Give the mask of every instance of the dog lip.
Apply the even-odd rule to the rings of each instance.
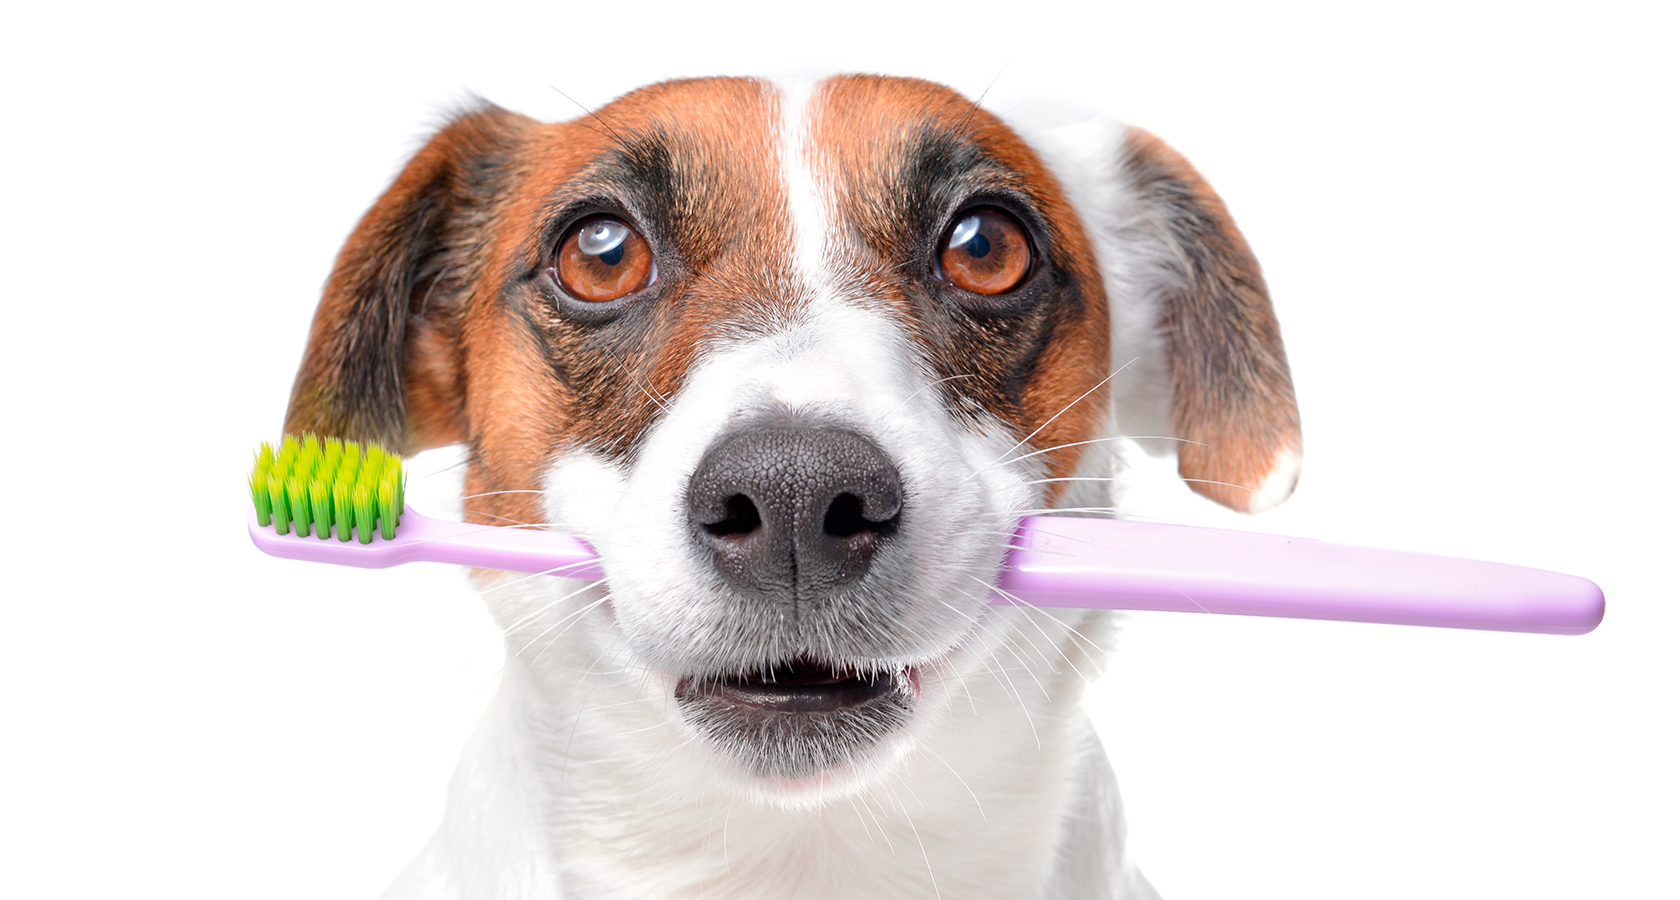
[[[791,714],[814,714],[835,713],[865,705],[917,681],[908,668],[891,671],[878,670],[861,674],[828,664],[801,660],[779,664],[765,673],[743,676],[685,677],[677,688],[677,695],[704,696],[744,711]]]

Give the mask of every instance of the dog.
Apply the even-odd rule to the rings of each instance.
[[[1128,854],[1114,776],[1079,702],[1112,629],[1108,612],[1025,609],[994,588],[1016,522],[1035,511],[1105,514],[1114,509],[1120,436],[1174,438],[1180,474],[1202,495],[1253,512],[1286,499],[1300,470],[1300,426],[1278,326],[1257,264],[1221,200],[1183,158],[1147,131],[1093,121],[1028,136],[946,87],[901,77],[839,76],[800,86],[736,78],[672,81],[637,90],[569,123],[543,124],[485,103],[458,114],[425,144],[355,228],[326,283],[286,415],[286,429],[376,441],[407,454],[453,442],[466,445],[465,510],[470,522],[556,529],[585,538],[601,553],[602,581],[474,572],[508,648],[502,683],[456,771],[442,828],[385,896],[443,898],[1154,898]]]

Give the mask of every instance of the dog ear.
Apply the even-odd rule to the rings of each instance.
[[[1232,509],[1253,513],[1274,507],[1290,495],[1298,478],[1301,455],[1300,425],[1291,378],[1278,326],[1258,264],[1222,200],[1185,159],[1152,134],[1132,127],[1123,141],[1120,164],[1128,213],[1121,218],[1124,243],[1144,248],[1131,259],[1130,285],[1142,295],[1154,339],[1164,344],[1171,434],[1178,438],[1178,472],[1194,490]]]
[[[461,306],[477,246],[471,218],[493,199],[499,169],[514,138],[532,121],[485,103],[456,117],[429,140],[361,220],[341,250],[318,307],[286,415],[286,433],[311,432],[377,442],[406,454],[466,439],[459,359]]]
[[[1152,134],[1050,100],[1015,111],[1010,120],[1027,132],[1082,218],[1097,257],[1110,307],[1112,363],[1117,373],[1110,385],[1111,414],[1117,435],[1176,437],[1179,473],[1196,492],[1231,508],[1251,513],[1269,509],[1290,496],[1300,469],[1301,436],[1292,383],[1276,319],[1256,260],[1221,199],[1185,159]],[[1152,453],[1166,448],[1151,440],[1141,446]]]

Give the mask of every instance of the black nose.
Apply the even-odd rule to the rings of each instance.
[[[824,597],[862,578],[879,548],[894,537],[901,517],[902,489],[895,469],[882,450],[863,435],[842,427],[777,425],[740,430],[711,447],[690,480],[687,508],[698,540],[713,553],[717,567],[733,587],[744,594],[774,600],[810,600]]]

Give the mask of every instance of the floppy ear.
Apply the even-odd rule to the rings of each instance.
[[[1259,512],[1281,503],[1292,492],[1299,474],[1301,447],[1300,424],[1290,375],[1279,329],[1258,264],[1221,199],[1184,158],[1150,133],[1134,128],[1127,130],[1120,159],[1121,172],[1133,207],[1126,236],[1148,246],[1147,262],[1136,281],[1148,296],[1167,355],[1171,426],[1178,443],[1179,474],[1199,493],[1238,511]]]
[[[1114,378],[1110,385],[1113,425],[1119,435],[1174,437],[1180,475],[1199,493],[1233,509],[1253,513],[1270,508],[1290,496],[1299,473],[1301,441],[1293,388],[1279,330],[1257,262],[1221,200],[1188,162],[1152,134],[1102,119],[1062,113],[1051,106],[1049,121],[1016,120],[1036,128],[1034,142],[1084,220],[1102,271],[1110,308]],[[1143,441],[1150,453],[1167,449],[1160,441]]]
[[[460,309],[482,246],[472,220],[492,201],[507,148],[531,121],[486,103],[460,115],[432,137],[361,220],[340,253],[318,307],[286,415],[286,433],[311,432],[379,443],[407,454],[466,438],[459,359]]]

